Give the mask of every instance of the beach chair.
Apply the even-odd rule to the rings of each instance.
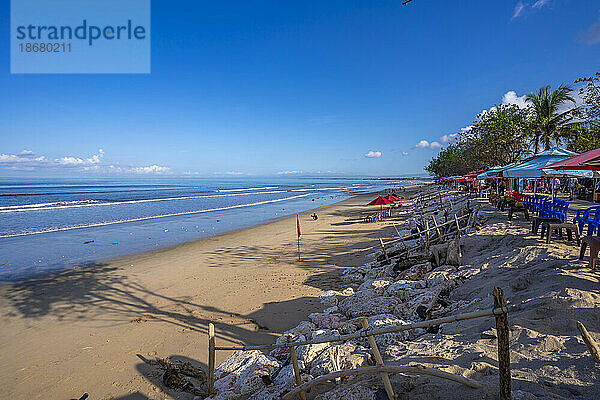
[[[593,220],[592,221],[587,223],[588,229],[588,236],[593,236],[595,232],[597,236],[600,236],[600,212],[596,212]]]
[[[596,214],[600,211],[600,206],[595,206],[585,209],[581,209],[577,210],[577,215],[573,219],[573,223],[577,224],[579,229],[579,233],[582,234],[585,226],[593,222]],[[589,231],[589,225],[588,228]]]
[[[561,220],[561,222],[566,223],[567,219],[567,214],[570,203],[563,200],[557,199],[556,198],[552,208],[552,217],[556,218]]]

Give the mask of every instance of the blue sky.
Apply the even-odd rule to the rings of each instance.
[[[600,2],[594,0],[483,1],[479,0],[416,0],[404,7],[400,1],[190,1],[170,2],[152,1],[152,73],[145,75],[10,75],[9,40],[0,40],[0,52],[4,55],[0,73],[0,176],[71,176],[185,174],[204,176],[250,174],[265,175],[294,172],[375,175],[398,175],[423,173],[423,168],[443,143],[441,138],[469,125],[480,111],[502,102],[519,102],[524,94],[546,84],[570,83],[600,70]],[[0,27],[6,39],[10,33],[9,2],[4,0],[0,12]]]

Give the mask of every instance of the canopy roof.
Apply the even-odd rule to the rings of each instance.
[[[503,166],[496,166],[481,174],[477,175],[477,179],[498,178],[502,176],[503,171],[514,166],[518,164],[519,163],[513,163]]]
[[[542,169],[543,175],[548,177],[555,178],[596,178],[600,177],[600,170],[597,171],[593,170],[558,170],[546,168]]]
[[[598,157],[593,159],[592,159],[588,161],[583,162],[582,165],[585,165],[592,166],[600,168],[600,157]]]
[[[503,171],[503,176],[511,178],[540,178],[544,176],[542,170],[544,168],[552,164],[573,156],[578,155],[576,153],[556,147],[537,154],[529,158],[525,161],[509,168]]]
[[[597,160],[600,164],[600,148],[592,150],[573,157],[572,157],[559,161],[547,166],[548,169],[557,170],[600,170],[600,165],[596,166],[592,164]],[[590,165],[586,163],[591,161],[593,163]]]

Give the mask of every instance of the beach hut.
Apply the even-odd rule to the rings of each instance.
[[[513,166],[503,171],[503,176],[510,178],[519,178],[532,179],[536,180],[548,176],[541,170],[552,164],[577,155],[579,154],[558,147],[554,147],[532,156],[528,158],[524,161]],[[534,184],[534,193],[536,192],[537,184]],[[554,197],[554,191],[551,196]]]
[[[593,193],[592,198],[596,201],[596,186],[597,188],[596,179],[600,177],[600,148],[586,152],[576,156],[565,159],[549,165],[541,171],[548,176],[561,177],[583,177],[593,179]]]

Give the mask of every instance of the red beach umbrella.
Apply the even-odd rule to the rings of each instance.
[[[389,200],[385,197],[380,196],[367,204],[370,205],[378,205],[382,206],[379,208],[382,209],[384,204],[385,205],[393,204],[393,201]]]
[[[390,200],[385,197],[380,196],[367,204],[370,205],[386,205],[393,204],[393,201]]]
[[[397,202],[402,200],[402,198],[400,198],[392,194],[387,195],[385,198],[393,202]]]

